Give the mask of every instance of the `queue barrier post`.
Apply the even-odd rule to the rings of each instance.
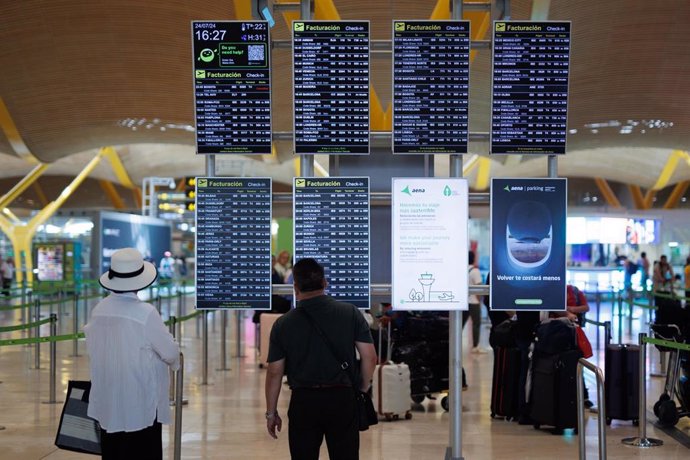
[[[176,372],[175,385],[175,411],[173,456],[174,460],[181,460],[181,446],[182,424],[183,387],[184,383],[184,357],[183,353],[180,353],[180,357],[179,368]]]
[[[79,326],[78,308],[79,300],[79,293],[76,291],[73,303],[73,334],[77,334]],[[76,357],[80,356],[78,350],[78,340],[75,335],[73,342],[73,351],[72,356]]]
[[[208,311],[204,311],[201,316],[202,320],[202,381],[202,385],[208,385]]]
[[[622,316],[623,318],[623,308],[622,295],[620,291],[619,290],[617,295],[618,299],[618,343],[622,343],[623,325]]]
[[[44,403],[48,404],[53,404],[57,403],[56,397],[57,365],[57,340],[51,340],[50,345],[50,371],[49,394],[49,400]],[[50,316],[50,337],[57,337],[57,315],[53,313]]]
[[[170,373],[169,398],[170,405],[173,405],[175,401],[175,383],[176,373],[171,370]],[[169,333],[172,335],[173,339],[175,339],[176,317],[172,315],[169,319],[168,324]]]
[[[601,369],[583,358],[580,358],[577,366],[577,393],[578,415],[578,432],[579,460],[586,460],[586,447],[584,403],[584,389],[583,372],[585,368],[589,369],[595,374],[597,387],[598,403],[599,408],[598,423],[598,443],[599,459],[607,459],[606,448],[606,417],[605,390],[604,377]]]
[[[221,324],[220,347],[220,361],[221,359],[220,368],[216,369],[219,371],[227,371],[231,369],[227,365],[227,338],[228,316],[228,312],[224,309],[221,313]]]
[[[40,298],[35,298],[34,305],[35,313],[34,313],[36,325],[34,329],[34,338],[38,339],[40,336]],[[35,360],[34,364],[36,369],[40,369],[40,342],[36,341],[34,345],[35,356]]]
[[[645,333],[639,333],[639,345],[640,349],[639,358],[639,416],[638,437],[623,438],[622,442],[623,444],[636,447],[646,448],[664,445],[662,440],[651,438],[647,438],[646,427],[647,423],[646,414],[647,409],[646,405],[646,344],[645,339],[648,335]]]
[[[182,294],[178,289],[177,296],[177,310],[176,314],[178,318],[182,318],[183,314],[182,305]],[[180,347],[182,344],[182,321],[179,321],[177,324],[176,334],[174,334]]]

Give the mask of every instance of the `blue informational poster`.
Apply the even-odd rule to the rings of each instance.
[[[566,310],[566,225],[567,179],[492,179],[491,192],[491,252],[490,309],[495,310],[516,310],[520,311],[537,310]]]

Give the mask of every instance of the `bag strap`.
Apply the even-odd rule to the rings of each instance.
[[[348,360],[343,360],[339,357],[338,353],[333,344],[327,337],[309,312],[308,313],[304,307],[296,309],[301,312],[308,320],[311,325],[318,333],[336,361],[337,361],[340,368],[349,378],[354,389],[356,384],[354,374]]]

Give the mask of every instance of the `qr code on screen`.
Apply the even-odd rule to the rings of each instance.
[[[248,61],[265,61],[265,52],[264,45],[248,45]]]

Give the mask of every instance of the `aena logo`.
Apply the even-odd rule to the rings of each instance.
[[[425,189],[421,188],[416,188],[410,189],[409,186],[406,186],[405,188],[400,191],[411,196],[414,193],[424,193],[425,191]]]
[[[522,186],[512,186],[506,185],[504,188],[504,190],[508,192],[513,191],[524,191],[524,187]]]

